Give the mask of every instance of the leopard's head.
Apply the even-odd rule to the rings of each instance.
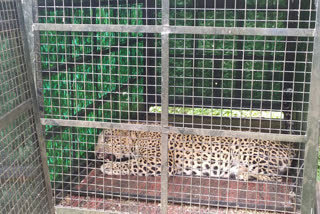
[[[96,146],[95,151],[96,158],[103,160],[116,161],[120,161],[126,159],[132,158],[134,156],[135,152],[135,145],[136,137],[134,133],[129,131],[123,130],[115,130],[111,131],[109,130],[106,130],[102,131],[98,138],[98,142]]]

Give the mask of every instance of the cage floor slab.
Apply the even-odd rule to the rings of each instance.
[[[288,187],[288,183],[276,183],[248,182],[233,180],[210,178],[171,176],[169,180],[168,197],[169,201],[177,204],[198,205],[217,207],[229,207],[246,208],[262,210],[294,211],[294,199]],[[130,199],[148,201],[159,201],[161,192],[161,178],[157,176],[155,177],[129,176],[111,176],[103,175],[99,170],[93,169],[81,182],[81,184],[74,187],[72,192],[85,193],[89,193],[96,196],[100,196],[106,198],[113,198]]]

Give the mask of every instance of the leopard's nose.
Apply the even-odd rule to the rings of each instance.
[[[234,173],[230,173],[229,178],[232,179],[236,179],[236,175]]]
[[[105,154],[104,157],[104,159],[106,159],[110,161],[115,161],[116,160],[116,156],[112,154]]]
[[[105,156],[105,154],[101,152],[97,152],[96,155],[97,160],[98,159],[102,159],[103,160]]]

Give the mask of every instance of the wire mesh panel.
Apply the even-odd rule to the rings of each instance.
[[[152,132],[148,135],[143,136],[143,132],[139,132],[123,130],[118,130],[113,133],[111,129],[102,131],[98,129],[62,127],[53,127],[55,132],[45,132],[48,139],[48,152],[50,176],[52,180],[52,185],[56,195],[57,205],[61,205],[65,207],[72,207],[103,210],[116,210],[120,212],[131,212],[133,213],[146,212],[142,210],[148,210],[153,213],[158,212],[160,208],[156,202],[160,197],[160,180],[156,172],[151,176],[146,177],[134,176],[128,173],[128,164],[124,165],[121,170],[109,171],[107,164],[117,165],[125,162],[109,162],[109,156],[113,156],[114,160],[128,160],[132,154],[127,153],[126,146],[121,144],[129,139],[132,140],[146,141],[151,139],[151,137],[160,137],[160,133],[154,134]],[[143,149],[158,150],[158,144],[151,147],[137,147],[134,149]],[[160,159],[156,154],[151,154],[146,158],[155,159]],[[128,149],[133,149],[133,146]]]
[[[271,211],[294,213],[309,209],[305,191],[312,186],[302,179],[311,180],[311,166],[305,165],[315,160],[315,155],[307,156],[315,145],[317,132],[313,132],[318,115],[315,111],[318,101],[310,99],[317,88],[318,76],[313,74],[319,66],[314,58],[317,51],[316,1],[306,0],[285,1],[281,0],[211,1],[176,0],[170,1],[116,1],[102,0],[80,1],[37,0],[33,27],[36,32],[35,48],[42,123],[45,127],[50,175],[57,206],[136,213],[219,213],[231,208],[241,213],[239,209]]]
[[[274,133],[292,133],[304,135],[306,130],[306,122],[310,87],[313,44],[313,38],[303,37],[297,37],[293,40],[286,37],[256,36],[201,35],[173,34],[170,41],[170,52],[172,56],[170,60],[170,102],[169,113],[174,115],[171,125],[189,127],[254,131]]]
[[[16,119],[8,124],[6,128],[1,128],[1,145],[0,149],[1,159],[1,186],[0,197],[1,213],[45,213],[49,212],[47,193],[45,186],[42,166],[41,162],[40,153],[33,117],[33,112],[29,110],[23,113]]]
[[[24,51],[23,29],[24,29],[20,5],[20,1],[11,1],[0,1],[0,101],[0,179],[0,213],[52,213],[52,208],[51,201],[49,201],[48,192],[46,185],[45,177],[41,155],[39,140],[36,129],[35,114],[32,107],[32,89],[29,80],[28,67],[26,63],[27,57]]]
[[[30,90],[28,90],[29,84],[27,80],[27,75],[24,71],[24,66],[23,62],[21,34],[19,27],[18,14],[17,16],[16,5],[14,1],[9,1],[5,2],[2,2],[0,6],[1,16],[1,42],[0,46],[1,71],[1,101],[0,117],[25,101],[31,98]]]
[[[42,88],[44,96],[43,108],[45,118],[113,122],[125,122],[140,121],[151,122],[158,119],[156,113],[148,113],[148,106],[154,106],[159,97],[161,92],[160,87],[161,83],[160,72],[160,50],[161,46],[159,34],[126,33],[112,33],[86,32],[82,33],[58,32],[40,32],[40,48],[42,79]]]
[[[170,2],[170,24],[174,25],[183,26],[234,27],[244,27],[267,28],[289,28],[293,26],[300,28],[314,28],[316,11],[314,1],[310,0],[283,1],[281,0],[266,0],[260,1],[256,0],[240,1],[235,0],[227,1],[217,1],[201,0],[197,1],[189,0],[184,1],[174,0]]]
[[[80,24],[106,24],[129,25],[161,25],[161,0],[130,0],[126,1],[122,0],[115,0],[89,1],[85,0],[73,1],[49,0],[42,1],[39,1],[38,7],[39,15],[39,23]]]

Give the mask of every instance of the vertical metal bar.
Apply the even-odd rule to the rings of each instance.
[[[49,213],[54,214],[55,212],[54,208],[52,192],[51,187],[48,167],[47,162],[46,152],[45,141],[43,134],[42,127],[40,122],[40,118],[38,106],[36,96],[34,85],[34,82],[32,70],[30,54],[28,44],[28,38],[26,34],[25,23],[24,24],[23,13],[21,3],[18,3],[17,6],[18,16],[23,42],[23,46],[24,54],[26,62],[26,67],[28,79],[30,85],[30,89],[33,102],[33,111],[35,120],[36,130],[37,135],[39,143],[40,153],[42,165],[45,180],[45,184],[47,191],[47,196],[49,208]]]
[[[320,85],[320,37],[319,39],[320,33],[319,34],[320,24],[320,8],[319,1],[317,1],[316,29],[315,29],[313,61],[311,78],[310,101],[308,115],[307,138],[307,142],[305,152],[305,156],[304,165],[305,167],[303,175],[303,183],[302,202],[301,213],[312,213],[312,209],[314,208],[316,191],[315,184],[316,186],[317,165],[318,149],[319,135],[320,101],[319,97]]]
[[[161,35],[161,78],[162,82],[161,89],[161,105],[162,109],[161,114],[161,128],[162,132],[161,137],[161,142],[162,146],[161,147],[161,214],[167,214],[168,210],[168,133],[166,127],[168,127],[168,123],[169,91],[169,32],[162,32]],[[162,0],[162,22],[163,26],[169,26],[169,1],[165,0]]]
[[[42,107],[44,106],[43,101],[43,89],[42,82],[43,84],[42,77],[42,72],[40,72],[41,68],[40,51],[40,32],[38,31],[33,31],[33,35],[32,37],[33,41],[32,44],[29,44],[29,48],[32,48],[31,52],[33,55],[31,54],[31,61],[33,66],[32,69],[35,69],[33,73],[34,73],[35,78],[34,79],[36,95],[38,104],[39,112],[40,117],[42,118],[44,114]],[[39,23],[38,20],[38,0],[32,0],[32,17],[33,23]],[[31,39],[31,37],[28,38]]]
[[[165,26],[169,26],[169,15],[170,5],[168,0],[162,0],[162,25]]]
[[[35,59],[34,44],[34,34],[32,30],[33,18],[33,2],[31,1],[21,1],[22,5],[22,9],[24,17],[24,22],[28,44],[30,52],[30,57],[33,63],[31,63],[32,68],[33,78],[36,79]],[[35,87],[35,86],[36,85],[32,86]],[[37,95],[37,90],[36,93]]]

